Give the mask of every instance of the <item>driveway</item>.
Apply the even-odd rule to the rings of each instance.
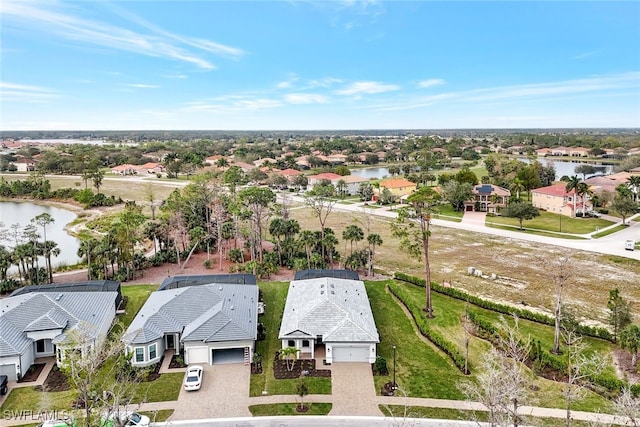
[[[380,416],[381,412],[378,408],[376,394],[371,365],[368,363],[335,363],[331,365],[332,377],[332,395],[333,405],[329,415],[373,416]]]
[[[179,395],[174,414],[170,417],[170,421],[209,418],[238,417],[252,416],[248,408],[249,403],[250,367],[238,362],[237,364],[203,365],[204,370],[202,388],[198,391],[187,392],[182,388]]]
[[[472,225],[480,226],[484,226],[486,218],[486,212],[465,211],[462,219],[462,223]]]

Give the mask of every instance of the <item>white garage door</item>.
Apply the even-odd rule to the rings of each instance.
[[[333,362],[368,362],[369,347],[340,345],[341,346],[332,345],[333,357]]]
[[[209,360],[208,355],[209,355],[207,347],[196,347],[194,348],[189,348],[185,351],[187,351],[187,355],[186,360],[188,364],[203,363],[209,364]]]
[[[17,379],[16,374],[16,369],[15,364],[9,364],[7,365],[0,365],[0,375],[5,375],[7,376],[9,380],[15,380]]]

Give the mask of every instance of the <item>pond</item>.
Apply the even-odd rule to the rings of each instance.
[[[76,216],[73,212],[53,206],[41,205],[29,202],[0,202],[0,222],[3,226],[0,236],[0,243],[6,247],[11,247],[15,246],[14,236],[12,236],[11,225],[18,224],[21,232],[26,225],[30,224],[32,219],[36,216],[46,212],[53,218],[54,222],[48,225],[46,229],[47,236],[47,240],[56,242],[61,253],[56,257],[51,258],[53,266],[68,265],[72,265],[79,262],[77,251],[79,247],[79,240],[67,233],[64,229],[66,225],[74,220]],[[42,235],[43,231],[41,226],[36,225],[38,233]],[[40,265],[44,265],[43,261]]]
[[[351,174],[354,175],[369,179],[380,179],[389,176],[389,172],[388,167],[371,167],[373,168],[350,169]]]
[[[547,158],[537,159],[542,165],[552,164],[555,168],[556,172],[556,180],[560,180],[564,176],[571,176],[576,175],[575,168],[580,165],[587,164],[592,166],[596,169],[596,173],[592,175],[588,175],[587,177],[598,175],[607,175],[613,173],[614,166],[610,164],[596,163],[586,163],[579,160],[572,161],[564,160],[557,160],[551,159]],[[522,161],[528,164],[531,161],[527,158],[519,158],[518,160]],[[579,177],[582,178],[581,174]]]

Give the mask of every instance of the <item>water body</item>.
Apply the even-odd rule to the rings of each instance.
[[[18,142],[25,142],[39,144],[79,144],[96,145],[100,146],[105,145],[137,145],[134,143],[116,143],[103,140],[94,140],[72,139],[25,139]]]
[[[575,170],[576,167],[582,164],[588,164],[596,168],[596,173],[593,175],[607,175],[613,173],[614,166],[612,165],[600,163],[586,163],[579,160],[572,161],[564,160],[555,160],[547,158],[536,159],[544,165],[553,164],[556,170],[556,180],[560,180],[562,176],[569,176],[576,175]],[[388,167],[371,167],[373,168],[354,169],[350,169],[351,173],[369,179],[379,179],[390,176]],[[519,158],[519,160],[529,164],[530,160],[527,158]]]
[[[551,164],[555,167],[556,173],[556,180],[560,180],[564,176],[571,176],[576,175],[575,168],[580,165],[585,164],[593,165],[596,170],[596,174],[587,176],[588,177],[598,175],[605,175],[612,174],[614,166],[609,164],[597,163],[586,163],[579,160],[572,161],[564,160],[555,160],[547,158],[536,159],[542,164],[545,165]],[[519,160],[529,164],[530,160],[527,158],[519,158]],[[578,176],[582,179],[582,174]]]
[[[10,226],[13,224],[19,224],[21,229],[30,224],[32,218],[46,212],[54,219],[54,222],[46,226],[47,240],[56,242],[61,253],[56,257],[52,257],[52,264],[55,266],[76,264],[80,260],[77,255],[77,251],[79,247],[79,240],[67,233],[64,229],[66,225],[74,220],[76,216],[73,212],[56,207],[36,204],[29,202],[0,202],[0,223],[4,226],[0,234],[0,244],[9,247],[13,247],[15,243],[11,234]],[[42,235],[43,231],[41,226],[36,225],[38,233]],[[44,266],[44,261],[39,265]]]

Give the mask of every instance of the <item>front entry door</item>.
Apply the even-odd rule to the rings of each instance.
[[[166,338],[167,339],[166,344],[166,348],[169,349],[175,349],[175,336],[173,335],[167,335]]]

